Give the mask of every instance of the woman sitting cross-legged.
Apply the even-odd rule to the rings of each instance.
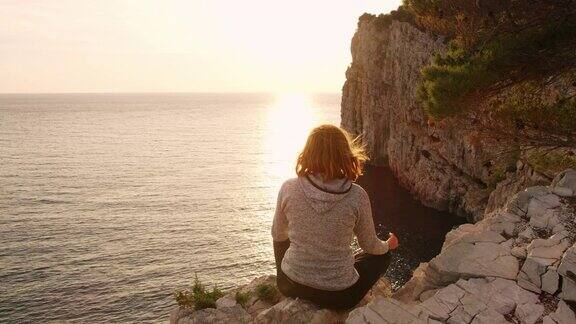
[[[382,241],[376,236],[369,198],[366,192],[354,182],[362,172],[362,163],[367,160],[362,148],[345,132],[336,126],[323,125],[312,130],[298,159],[296,167],[297,178],[287,180],[280,189],[272,228],[277,274],[277,282],[280,292],[286,296],[306,299],[322,307],[334,309],[347,309],[356,305],[385,272],[390,262],[388,251],[397,248],[399,242],[393,233],[387,241]],[[355,235],[363,253],[354,255],[350,245]]]

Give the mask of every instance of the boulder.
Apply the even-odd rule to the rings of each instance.
[[[475,279],[461,280],[436,291],[433,296],[420,303],[411,305],[389,298],[379,297],[367,305],[356,309],[351,312],[346,323],[430,323],[434,322],[449,323],[509,323],[508,318],[519,323],[535,323],[542,317],[545,307],[540,301],[538,295],[525,290],[514,281],[500,278],[473,278]]]
[[[576,195],[576,170],[572,169],[568,169],[555,176],[551,186],[554,192],[559,195],[564,197],[568,197]]]
[[[559,285],[559,275],[557,271],[557,270],[552,267],[550,267],[547,271],[542,277],[542,285],[541,289],[546,292],[550,294],[554,294],[558,291]]]
[[[510,246],[499,242],[504,240],[501,236],[496,240],[497,237],[492,233],[481,236],[477,236],[463,237],[460,242],[454,244],[443,250],[441,254],[437,256],[429,262],[429,267],[433,268],[438,274],[440,280],[437,284],[454,282],[460,278],[481,277],[498,277],[508,279],[512,279],[516,278],[520,266],[517,258],[512,255]]]
[[[322,309],[306,300],[287,298],[271,307],[263,311],[255,318],[254,323],[259,324],[292,323],[314,323],[318,324],[325,323],[339,323],[343,321],[347,314],[345,313],[340,313],[326,309]]]
[[[378,297],[367,305],[362,307],[357,308],[351,312],[346,320],[346,324],[384,323],[407,324],[424,324],[428,323],[429,316],[424,311],[413,306],[407,305],[397,300],[390,298]]]
[[[543,324],[571,324],[576,323],[576,316],[570,308],[565,302],[561,300],[558,304],[557,308],[555,312],[548,315],[543,318]]]
[[[210,308],[197,311],[186,311],[176,310],[171,317],[170,322],[172,324],[216,324],[220,323],[233,324],[247,324],[252,322],[252,317],[239,305],[231,307],[217,308]]]

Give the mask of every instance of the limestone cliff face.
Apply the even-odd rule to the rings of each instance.
[[[480,145],[475,138],[476,132],[472,116],[447,120],[434,124],[429,122],[417,98],[417,90],[421,80],[420,70],[425,65],[429,64],[434,55],[445,51],[446,46],[443,40],[421,31],[409,23],[397,21],[386,22],[380,17],[365,15],[361,18],[351,46],[353,61],[346,74],[341,107],[342,127],[355,135],[361,135],[374,165],[389,165],[401,183],[426,205],[443,210],[449,210],[472,220],[482,219],[487,204],[491,210],[501,205],[508,195],[516,192],[519,188],[537,184],[546,184],[549,180],[534,173],[529,167],[525,166],[517,170],[509,170],[508,181],[496,187],[497,196],[490,198],[489,184],[494,176],[494,161],[501,150],[502,143],[485,141]]]

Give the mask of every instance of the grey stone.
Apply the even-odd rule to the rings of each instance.
[[[540,259],[541,263],[549,265],[555,262],[561,258],[564,252],[569,246],[568,240],[561,240],[559,236],[553,236],[547,239],[536,239],[531,242],[527,247],[528,257],[535,259]]]
[[[555,188],[563,188],[572,191],[572,196],[576,191],[576,170],[570,169],[568,169],[556,175],[556,176],[552,182],[552,187]]]
[[[549,315],[550,320],[554,323],[561,324],[571,324],[576,323],[576,316],[569,306],[563,301],[561,299],[558,304],[557,308],[555,312]]]
[[[540,260],[528,257],[525,261],[521,269],[517,279],[519,285],[524,288],[537,293],[540,293],[541,289],[541,276],[545,273],[546,269],[546,265],[540,263]]]
[[[518,259],[511,254],[511,249],[496,243],[488,242],[464,242],[455,244],[447,248],[439,255],[429,262],[430,267],[437,271],[444,282],[456,281],[458,278],[477,277],[498,277],[510,279],[516,278],[519,268],[519,264]]]
[[[180,311],[173,313],[170,319],[170,323],[175,324],[216,324],[220,323],[233,324],[247,324],[252,322],[252,317],[239,305],[231,307],[227,307],[219,309],[211,308],[195,311],[186,311],[184,312]]]
[[[542,285],[541,289],[546,292],[550,294],[553,294],[558,290],[559,286],[559,275],[556,269],[553,269],[551,266],[547,271],[542,277]]]
[[[560,294],[559,293],[559,297],[565,300],[572,301],[576,301],[576,283],[573,279],[566,276],[563,276],[562,285],[562,290]]]
[[[465,295],[465,291],[456,285],[452,284],[440,290],[434,295],[420,304],[434,318],[443,321],[447,321],[450,315],[460,304],[460,299]]]
[[[566,250],[561,260],[560,266],[558,268],[558,272],[564,276],[570,276],[569,273],[576,274],[576,244],[570,247],[570,248]]]
[[[554,187],[552,190],[553,193],[559,196],[564,197],[570,197],[574,195],[574,191],[569,188],[561,187]]]
[[[527,228],[518,234],[518,237],[526,240],[529,241],[537,237],[535,232],[534,231],[531,227],[527,227]]]
[[[561,202],[559,197],[557,195],[553,194],[548,194],[546,195],[542,195],[535,197],[535,199],[541,202],[549,209],[553,209],[559,206],[560,206]]]
[[[518,247],[513,247],[511,250],[511,254],[516,257],[520,259],[525,259],[527,255],[527,252],[526,247],[520,246],[516,246]]]
[[[356,308],[351,312],[346,320],[346,324],[383,323],[410,324],[412,323],[419,324],[424,324],[428,322],[428,315],[423,311],[411,306],[402,303],[394,299],[379,297],[364,307]]]
[[[254,319],[254,323],[259,324],[292,323],[333,323],[343,321],[343,315],[337,313],[326,309],[321,309],[317,306],[307,301],[299,299],[287,298],[271,307],[263,311]]]
[[[528,324],[533,324],[537,322],[543,314],[544,310],[544,306],[540,304],[521,304],[516,307],[514,315],[519,319],[521,323]]]
[[[234,306],[237,304],[236,300],[231,296],[224,296],[216,301],[216,307],[219,308],[233,307]]]

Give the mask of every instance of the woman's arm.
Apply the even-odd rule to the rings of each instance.
[[[285,185],[283,185],[280,190],[278,194],[276,207],[274,216],[273,221],[271,233],[274,241],[279,243],[288,239],[288,221],[285,214],[284,210],[285,206],[285,198],[284,191]]]
[[[279,242],[275,241],[273,243],[275,262],[277,271],[281,270],[281,264],[285,254],[290,245],[290,240],[287,240]]]
[[[284,184],[280,190],[278,195],[276,208],[272,226],[272,231],[274,254],[277,272],[281,270],[281,263],[286,252],[290,245],[290,241],[288,238],[288,222],[284,210],[285,205],[284,198]]]
[[[374,225],[369,197],[363,189],[362,192],[359,204],[357,218],[354,232],[358,240],[358,242],[363,251],[369,254],[379,255],[387,253],[389,249],[389,243],[381,240],[377,237]]]

